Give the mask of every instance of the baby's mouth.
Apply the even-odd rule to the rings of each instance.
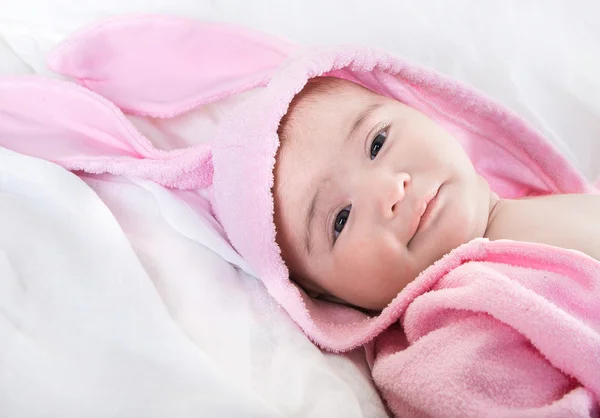
[[[408,246],[412,243],[413,239],[421,232],[427,229],[433,218],[435,214],[435,210],[437,207],[438,196],[441,189],[442,185],[436,187],[422,199],[422,204],[418,215],[413,223],[413,228],[412,232],[411,237],[407,245]]]

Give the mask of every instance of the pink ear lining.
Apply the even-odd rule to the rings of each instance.
[[[213,171],[210,147],[205,145],[185,150],[164,151],[157,149],[143,136],[135,128],[114,105],[98,95],[72,83],[33,77],[0,78],[0,145],[21,153],[55,162],[70,170],[79,170],[91,173],[108,173],[146,178],[167,187],[180,188],[199,188],[209,186],[212,182]]]
[[[199,106],[266,84],[274,71],[296,48],[293,44],[240,27],[221,23],[200,22],[189,19],[166,16],[143,15],[113,18],[76,34],[63,43],[48,59],[48,66],[55,72],[74,78],[81,84],[107,98],[128,113],[158,117],[173,117]]]
[[[166,187],[186,190],[204,188],[212,184],[213,170],[210,152],[203,152],[201,156],[196,155],[195,158],[189,158],[195,153],[190,149],[190,155],[164,160],[121,158],[91,158],[79,157],[53,161],[66,169],[72,171],[82,171],[93,174],[107,173],[148,179]]]

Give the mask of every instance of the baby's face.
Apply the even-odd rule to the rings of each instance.
[[[397,101],[376,94],[349,82],[343,82],[342,86],[300,101],[295,108],[277,157],[274,190],[278,239],[284,259],[295,277],[310,294],[322,295],[367,309],[381,310],[410,282],[422,271],[456,247],[484,234],[489,214],[490,192],[487,182],[476,173],[468,157],[455,139],[437,124],[419,112]]]

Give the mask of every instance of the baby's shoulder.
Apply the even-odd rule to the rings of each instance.
[[[501,200],[496,207],[493,219],[488,227],[486,235],[490,240],[507,239],[546,244],[580,251],[600,260],[600,195],[566,194],[535,197],[511,200]]]

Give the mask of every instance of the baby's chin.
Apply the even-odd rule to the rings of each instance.
[[[492,193],[487,182],[483,177],[479,176],[476,183],[468,190],[461,190],[448,202],[441,216],[440,223],[424,247],[421,256],[431,265],[455,249],[475,239],[484,237],[488,224],[490,205]]]
[[[463,244],[466,244],[474,239],[484,237],[487,230],[491,207],[490,206],[497,195],[493,193],[486,179],[480,175],[477,175],[477,179],[473,187],[468,190],[466,198],[462,201],[453,202],[457,205],[457,213],[461,213],[461,219],[457,219],[455,227],[455,233],[457,238],[455,241],[455,248]]]

